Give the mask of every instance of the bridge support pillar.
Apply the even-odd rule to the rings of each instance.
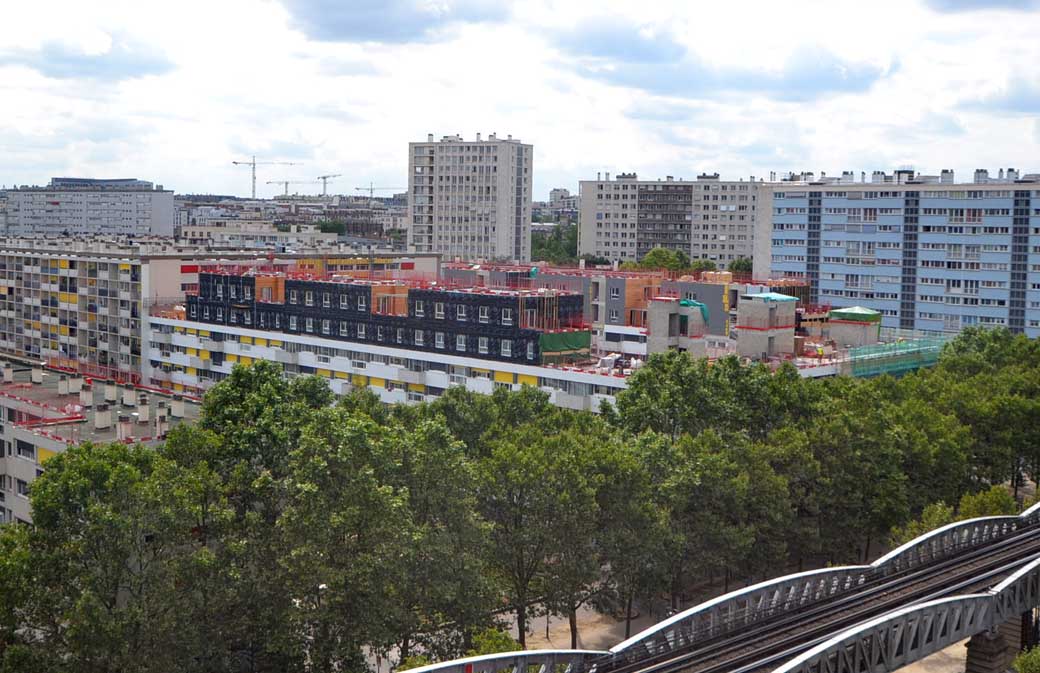
[[[1003,673],[1008,667],[1017,649],[1010,647],[1004,637],[1002,630],[998,629],[995,633],[985,632],[972,636],[969,640],[967,646],[966,673]]]

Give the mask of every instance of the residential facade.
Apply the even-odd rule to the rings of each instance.
[[[752,178],[746,181],[722,181],[718,174],[703,174],[691,181],[668,176],[663,180],[640,180],[635,173],[620,173],[614,179],[607,173],[595,180],[580,181],[580,210],[579,255],[592,255],[614,261],[637,261],[656,246],[680,251],[695,259],[711,260],[723,271],[735,259],[752,257],[760,182]]]
[[[72,446],[89,441],[96,443],[123,442],[154,444],[163,440],[171,427],[185,420],[198,418],[198,401],[184,396],[166,396],[138,386],[103,381],[13,360],[0,359],[0,522],[32,523],[29,496],[33,481],[44,471],[49,460]]]
[[[763,219],[755,257],[755,271],[803,276],[810,286],[810,302],[840,307],[863,306],[881,312],[883,326],[928,331],[954,332],[971,325],[1000,326],[1035,337],[1040,336],[1040,175],[1023,175],[1011,168],[994,176],[980,169],[971,183],[956,183],[952,170],[935,177],[904,170],[889,174],[877,171],[858,182],[850,172],[840,178],[814,180],[812,175],[800,176],[763,188],[759,206],[770,216]]]
[[[7,212],[5,233],[9,235],[52,235],[173,236],[175,219],[173,192],[146,181],[134,179],[101,180],[77,178],[53,178],[47,187],[23,187],[7,191]]]
[[[432,134],[425,142],[409,143],[408,250],[418,253],[439,253],[450,259],[479,260],[501,259],[525,262],[530,260],[530,234],[533,164],[533,146],[511,138],[501,139],[493,134],[483,141],[478,133],[475,141],[465,141],[459,136],[446,136],[435,142]]]

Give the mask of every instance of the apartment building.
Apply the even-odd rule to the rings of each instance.
[[[338,255],[308,251],[274,257],[268,254],[222,252],[217,256],[206,248],[173,245],[168,239],[134,240],[0,238],[0,354],[109,379],[138,383],[152,379],[150,361],[141,355],[148,342],[150,305],[182,302],[186,291],[197,290],[200,270],[232,263],[258,264],[269,269],[299,268],[307,273],[349,272],[377,277],[400,272],[436,275],[439,258],[394,255],[390,253],[366,256],[343,252]]]
[[[475,141],[465,141],[459,136],[445,136],[435,143],[432,133],[425,142],[409,143],[408,247],[415,253],[438,253],[450,258],[473,260],[501,259],[525,262],[530,259],[530,229],[532,200],[533,146],[512,138],[500,139],[493,133],[484,141],[478,133]]]
[[[562,291],[455,287],[433,281],[375,281],[338,274],[260,273],[230,269],[220,273],[201,273],[198,293],[188,295],[186,304],[173,310],[153,311],[149,350],[154,385],[198,392],[227,376],[235,364],[264,359],[280,362],[289,375],[314,374],[328,378],[337,395],[356,387],[367,387],[387,403],[431,401],[455,384],[480,393],[529,385],[548,391],[552,403],[568,408],[594,410],[626,385],[620,370],[594,366],[590,361],[590,331],[584,323],[582,296]]]
[[[183,421],[198,418],[199,407],[196,400],[182,396],[168,397],[144,388],[89,379],[80,375],[4,359],[0,361],[0,522],[32,523],[29,494],[33,482],[46,468],[47,461],[74,445],[88,441],[96,443],[129,442],[152,444],[162,441],[170,428]]]
[[[903,169],[890,174],[878,171],[857,181],[848,171],[838,178],[797,175],[762,189],[759,208],[771,215],[763,218],[755,252],[755,271],[799,275],[809,282],[811,302],[841,307],[862,306],[881,312],[883,326],[918,330],[954,332],[971,325],[1004,326],[1032,337],[1040,336],[1040,175],[1001,169],[996,177],[978,169],[972,183],[957,183],[951,170],[934,177]]]
[[[146,181],[131,179],[102,180],[78,178],[53,178],[47,187],[21,187],[7,191],[7,212],[5,233],[11,235],[44,235],[173,236],[175,219],[173,192]]]
[[[752,258],[759,185],[753,177],[747,181],[722,181],[718,174],[702,174],[692,181],[667,177],[663,180],[640,180],[635,173],[620,173],[614,179],[607,173],[595,180],[580,181],[580,213],[579,254],[602,257],[612,261],[636,261],[656,246],[680,251],[695,259],[711,260],[723,271],[730,262],[742,257]]]

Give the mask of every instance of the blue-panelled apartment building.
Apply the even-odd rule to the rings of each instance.
[[[957,183],[951,170],[936,176],[920,175],[909,169],[857,177],[846,171],[841,178],[815,177],[810,173],[760,185],[759,209],[773,214],[756,234],[754,263],[757,276],[791,274],[809,280],[811,302],[839,307],[866,306],[883,312],[883,326],[927,331],[955,331],[971,325],[1004,326],[1032,337],[1040,336],[1040,175],[1001,169],[996,176],[977,169],[973,183]]]

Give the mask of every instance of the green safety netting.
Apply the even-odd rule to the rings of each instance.
[[[851,371],[852,375],[858,377],[867,377],[888,374],[894,375],[934,365],[938,359],[943,346],[947,340],[945,336],[899,339],[895,342],[865,346],[850,349]]]
[[[858,322],[880,323],[882,316],[880,312],[868,308],[858,307],[837,308],[830,311],[829,316],[830,320],[844,320]]]
[[[759,299],[766,302],[779,302],[798,301],[797,297],[790,296],[775,292],[761,292],[763,293],[751,294],[745,294],[742,298],[748,299],[752,298]]]
[[[540,350],[543,354],[556,352],[588,350],[591,345],[591,332],[587,330],[576,330],[564,332],[542,333],[539,337],[539,344]]]
[[[684,299],[679,302],[680,306],[695,307],[699,307],[704,323],[707,325],[709,321],[709,311],[706,304],[694,300]]]

